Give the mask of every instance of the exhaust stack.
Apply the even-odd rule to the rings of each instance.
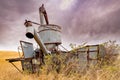
[[[40,21],[41,25],[45,24],[44,23],[44,17],[47,25],[49,24],[47,13],[44,7],[44,4],[42,4],[42,5],[39,9]]]

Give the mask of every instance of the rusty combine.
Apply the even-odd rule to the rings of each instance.
[[[21,72],[23,72],[20,69],[15,66],[13,62],[20,61],[22,66],[22,70],[28,70],[32,73],[37,73],[41,65],[45,64],[44,60],[44,56],[47,55],[57,54],[61,55],[62,54],[58,54],[61,52],[65,54],[69,53],[71,51],[60,51],[59,47],[61,44],[62,43],[61,38],[61,27],[57,25],[53,24],[50,24],[48,18],[47,13],[44,7],[44,4],[42,4],[42,5],[39,9],[40,20],[40,24],[32,21],[25,20],[25,22],[24,24],[26,28],[26,37],[30,39],[34,39],[39,46],[39,48],[34,49],[32,43],[24,41],[20,41],[20,43],[22,50],[23,56],[22,56],[18,58],[6,59],[8,61],[18,70]],[[89,45],[82,48],[78,48],[77,51],[77,56],[79,59],[80,64],[83,63],[82,67],[83,66],[86,66],[91,63],[97,63],[97,61],[104,57],[105,51],[104,46],[100,45]],[[34,24],[36,24],[38,27],[37,31],[33,25]],[[46,24],[44,22],[45,20]]]

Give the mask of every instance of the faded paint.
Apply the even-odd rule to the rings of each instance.
[[[50,53],[46,48],[41,38],[34,28],[33,26],[28,26],[30,27],[26,27],[26,36],[31,39],[34,38],[35,40],[36,41],[43,52],[45,54],[49,54]]]
[[[46,46],[48,50],[52,50],[53,49],[60,44],[61,44],[61,28],[57,25],[49,24],[51,25],[41,25],[38,29],[39,36],[40,36],[43,42]]]
[[[21,47],[24,54],[24,56],[23,54],[24,58],[32,58],[33,57],[34,49],[33,48],[33,44],[28,42],[22,41],[20,41]]]
[[[82,48],[80,48],[76,51],[78,51],[79,63],[81,64],[81,68],[83,65],[83,67],[87,66],[91,64],[95,64],[93,65],[97,64],[97,62],[103,58],[104,58],[105,54],[105,47],[102,45],[89,45]]]

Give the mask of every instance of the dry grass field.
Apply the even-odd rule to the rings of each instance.
[[[105,65],[101,67],[92,67],[89,69],[84,73],[79,73],[78,75],[78,72],[74,72],[74,71],[76,68],[77,64],[74,62],[70,64],[69,64],[66,68],[63,64],[61,68],[62,68],[58,74],[54,69],[49,72],[49,74],[45,73],[48,71],[48,67],[50,67],[51,63],[49,59],[50,59],[49,57],[48,61],[44,67],[43,65],[43,69],[42,67],[40,74],[39,72],[39,77],[38,74],[30,74],[26,72],[23,73],[23,74],[16,70],[9,62],[5,61],[5,59],[10,58],[18,57],[18,53],[13,51],[0,51],[0,80],[120,80],[120,57],[117,57],[115,61],[111,64]],[[20,62],[18,62],[14,64],[19,68],[20,69],[21,69],[21,65]],[[59,55],[58,57],[60,57]],[[69,74],[66,74],[67,73]]]
[[[0,51],[0,80],[10,80],[14,79],[12,80],[16,79],[17,80],[18,77],[18,80],[21,74],[8,62],[4,60],[10,58],[18,57],[18,53],[13,51]],[[20,63],[14,63],[19,67],[20,67]],[[18,75],[18,76],[17,77],[17,75]]]
[[[6,61],[5,60],[5,59],[19,57],[18,53],[14,51],[0,51],[0,80],[38,80],[36,77],[36,75],[28,75],[27,73],[23,73],[23,74],[18,71],[13,65]],[[16,62],[14,63],[22,72],[21,67],[21,63],[20,62]]]

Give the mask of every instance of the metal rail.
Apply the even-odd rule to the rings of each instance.
[[[20,73],[23,73],[14,63],[10,62]]]

